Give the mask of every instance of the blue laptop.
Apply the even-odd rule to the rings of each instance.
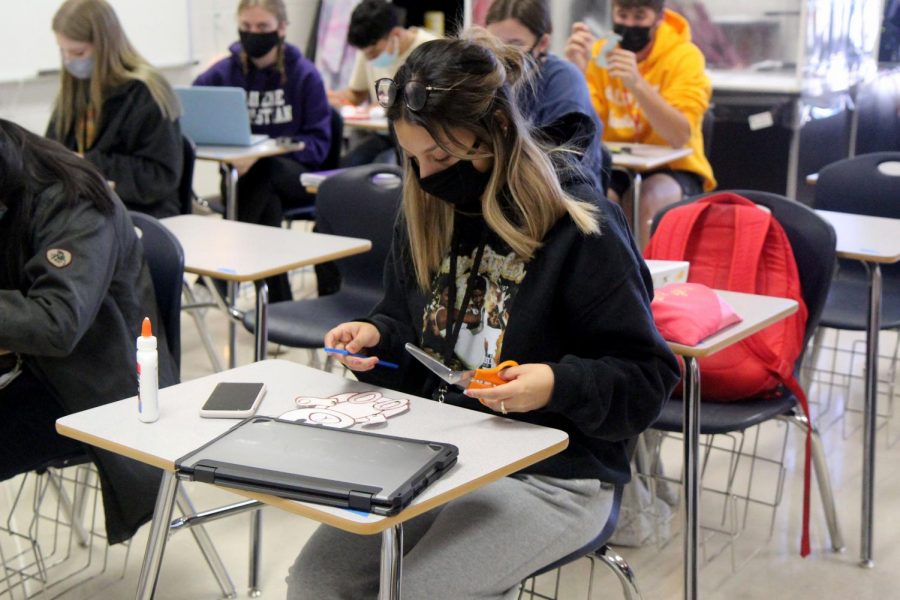
[[[251,133],[245,91],[238,87],[200,86],[179,86],[174,88],[182,104],[183,112],[180,122],[182,132],[199,145],[232,146],[250,146],[268,139],[266,135]]]

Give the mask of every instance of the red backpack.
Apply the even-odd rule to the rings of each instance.
[[[808,417],[807,398],[793,375],[794,365],[802,350],[807,311],[802,295],[799,275],[791,245],[782,227],[767,209],[758,206],[749,200],[733,193],[718,193],[670,210],[662,218],[645,251],[646,259],[690,261],[688,282],[704,284],[710,288],[788,298],[798,301],[799,309],[794,314],[727,348],[699,360],[703,400],[728,401],[777,394],[781,384],[797,396],[804,412]],[[804,530],[801,554],[808,555],[809,439],[807,435],[804,505]]]

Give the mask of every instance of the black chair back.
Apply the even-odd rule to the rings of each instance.
[[[316,232],[368,239],[372,242],[372,251],[336,261],[341,280],[341,291],[364,290],[380,298],[383,288],[382,280],[384,263],[388,253],[399,208],[402,188],[399,183],[403,171],[397,165],[371,164],[347,169],[326,179],[319,187],[316,206]],[[396,177],[394,181],[385,183],[383,179],[391,180]]]
[[[769,209],[784,230],[791,244],[797,265],[801,284],[802,295],[808,310],[808,316],[804,334],[804,342],[808,342],[818,324],[828,293],[835,267],[836,236],[832,226],[806,206],[777,194],[751,190],[728,190]],[[700,198],[722,192],[718,191],[684,200],[663,209],[654,217],[652,231],[655,231],[661,219],[669,210],[695,201]],[[802,358],[802,352],[798,364]]]
[[[815,187],[814,208],[832,211],[900,219],[900,173],[893,175],[882,172],[878,167],[893,162],[900,168],[900,152],[878,152],[841,160],[826,166],[820,171]]]
[[[182,174],[178,188],[178,194],[180,210],[180,214],[191,214],[194,194],[192,185],[196,156],[196,147],[193,141],[185,135],[182,135],[183,142],[182,153],[183,151]]]
[[[130,211],[131,218],[135,226],[141,233],[141,240],[152,281],[160,318],[165,332],[165,341],[176,366],[176,370],[180,372],[180,327],[181,295],[184,273],[184,253],[182,247],[176,237],[154,217],[141,213]]]
[[[900,174],[890,175],[881,171],[878,166],[893,162],[896,166],[900,166],[900,152],[878,152],[844,159],[828,165],[821,170],[815,186],[814,207],[818,209],[879,217],[900,218]],[[866,280],[865,268],[856,260],[840,260],[842,278]],[[900,279],[900,265],[884,265],[881,270],[884,278]]]

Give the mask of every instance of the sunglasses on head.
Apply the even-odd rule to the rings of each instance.
[[[403,95],[406,107],[410,110],[414,112],[421,110],[426,104],[430,92],[435,91],[450,91],[450,88],[440,88],[427,85],[419,81],[412,80],[403,85]],[[381,106],[386,109],[392,107],[397,100],[398,94],[398,86],[394,80],[389,78],[382,78],[375,82],[376,99]]]

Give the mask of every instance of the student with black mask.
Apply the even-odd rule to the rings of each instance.
[[[517,85],[527,84],[531,64],[520,51],[479,30],[470,34],[475,39],[430,41],[417,48],[393,78],[377,82],[376,93],[395,129],[406,169],[402,211],[385,269],[385,296],[368,317],[337,326],[326,335],[325,345],[365,354],[368,358],[338,357],[362,381],[488,413],[566,430],[570,441],[565,451],[405,522],[401,589],[408,598],[508,599],[524,578],[597,537],[609,514],[614,484],[630,478],[624,442],[652,424],[679,376],[677,361],[657,332],[649,308],[652,289],[649,274],[629,234],[621,210],[603,198],[593,185],[566,179],[568,151],[536,142],[517,106]],[[289,573],[288,599],[372,598],[379,588],[380,537],[355,535],[324,525],[312,535]],[[463,391],[445,385],[403,350],[410,341],[452,368],[472,368],[513,359],[520,364],[500,372],[505,383],[489,389]],[[400,363],[400,369],[373,369],[379,356]],[[493,336],[477,335],[475,319],[497,330]]]
[[[286,42],[287,10],[283,0],[240,0],[237,11],[240,41],[230,47],[231,54],[215,64],[195,79],[194,85],[240,87],[247,91],[247,104],[252,133],[267,135],[272,138],[287,137],[304,143],[304,149],[290,154],[234,162],[238,172],[238,220],[280,228],[284,209],[311,205],[315,199],[306,193],[299,181],[300,174],[318,168],[327,155],[331,142],[330,112],[322,79],[315,67],[295,46]],[[288,276],[282,275],[267,279],[272,303],[292,299]]]
[[[593,104],[604,126],[603,142],[633,142],[691,148],[692,154],[665,165],[659,170],[643,174],[640,203],[640,239],[647,242],[651,218],[662,208],[689,196],[713,189],[716,183],[703,147],[702,120],[710,101],[712,90],[702,53],[692,42],[688,22],[675,12],[664,8],[664,0],[614,0],[612,10],[613,30],[622,37],[617,47],[607,54],[601,52],[608,40],[596,40],[586,23],[574,23],[566,48],[566,57],[585,73]],[[630,181],[624,173],[614,172],[610,183],[609,198],[615,201],[625,200]]]

